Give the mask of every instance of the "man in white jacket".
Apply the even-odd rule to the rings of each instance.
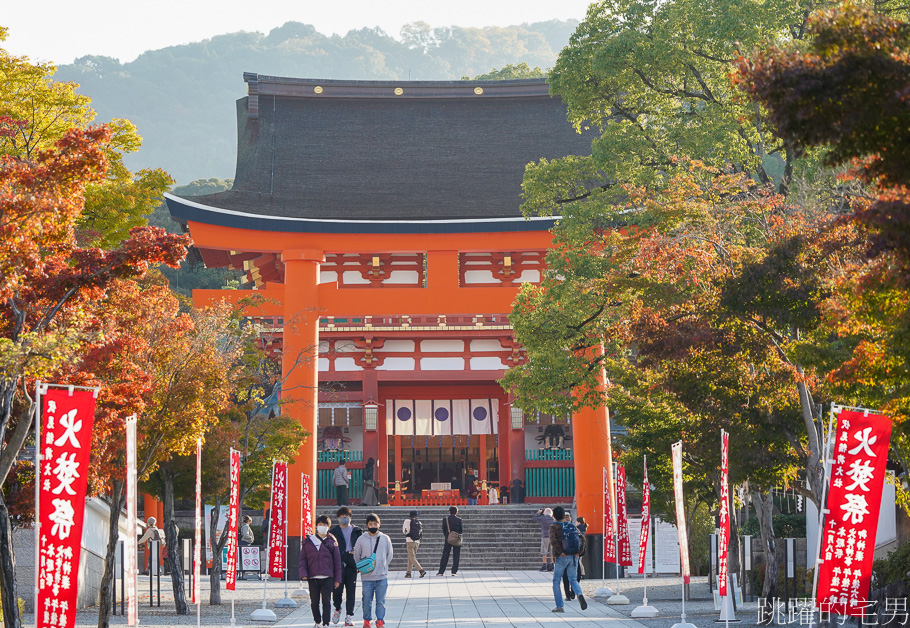
[[[375,554],[374,568],[371,572],[361,575],[364,628],[371,628],[373,599],[375,595],[376,611],[376,628],[384,628],[385,604],[385,599],[388,586],[388,569],[393,556],[393,551],[391,539],[379,531],[380,519],[378,515],[371,513],[366,519],[367,534],[362,535],[354,545],[354,561],[358,562]]]

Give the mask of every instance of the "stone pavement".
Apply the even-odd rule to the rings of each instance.
[[[523,628],[547,626],[556,627],[569,626],[591,628],[645,628],[645,626],[592,599],[586,611],[581,611],[577,601],[565,602],[565,614],[553,613],[552,575],[535,571],[466,571],[456,576],[437,576],[428,572],[427,577],[406,579],[401,572],[391,574],[386,603],[387,610],[385,620],[388,628],[402,627],[477,628],[513,626]],[[308,601],[302,601],[301,607],[276,624],[281,628],[312,628],[314,624]],[[355,612],[355,626],[362,626],[359,582]]]

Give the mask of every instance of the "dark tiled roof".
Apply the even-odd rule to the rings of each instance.
[[[544,80],[481,82],[391,82],[284,79],[246,74],[250,95],[238,101],[238,160],[233,191],[192,198],[199,204],[254,214],[295,218],[374,219],[396,220],[511,217],[520,215],[520,191],[525,165],[542,157],[550,159],[571,154],[590,154],[590,137],[577,134],[566,120],[566,108],[559,99],[550,97]]]

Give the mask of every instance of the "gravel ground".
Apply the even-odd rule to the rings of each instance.
[[[647,580],[648,600],[649,604],[657,608],[660,614],[657,618],[649,619],[638,618],[634,620],[652,628],[668,628],[681,621],[682,601],[682,581],[681,577],[649,576]],[[704,578],[693,579],[690,585],[690,600],[685,602],[686,620],[700,628],[722,628],[724,623],[714,623],[719,616],[719,611],[714,610],[713,597]],[[617,586],[616,579],[606,581],[608,587],[625,595],[632,602],[627,606],[612,606],[612,608],[628,618],[634,608],[642,604],[643,594],[643,584],[641,578],[622,578]],[[737,609],[736,617],[740,621],[730,626],[757,626],[758,614],[757,602],[747,602]],[[586,596],[594,597],[595,590],[601,586],[601,580],[582,580],[581,585]],[[605,599],[597,598],[600,602]]]

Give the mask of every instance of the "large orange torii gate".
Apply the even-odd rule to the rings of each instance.
[[[461,286],[459,282],[459,252],[502,250],[516,251],[547,249],[553,237],[548,230],[501,232],[441,233],[410,234],[404,233],[296,233],[235,228],[190,221],[189,226],[196,245],[212,249],[278,253],[284,266],[284,283],[268,283],[255,293],[265,299],[258,307],[259,316],[284,318],[283,353],[284,389],[293,398],[285,408],[313,436],[306,441],[290,471],[289,495],[299,495],[300,472],[316,477],[317,467],[318,351],[320,318],[357,315],[382,316],[418,316],[451,315],[458,313],[504,315],[510,311],[519,286]],[[426,251],[426,287],[339,289],[336,283],[319,283],[319,267],[327,253],[408,252]],[[610,427],[606,407],[578,411],[571,422],[575,447],[575,477],[578,514],[588,518],[590,534],[602,534],[602,467],[610,468]],[[237,304],[251,292],[232,290],[194,290],[194,303],[200,306],[223,300]],[[300,505],[292,496],[289,500],[289,521],[299,521]],[[316,492],[311,491],[311,512],[316,513]],[[385,469],[378,468],[378,480],[385,481]],[[370,390],[364,390],[364,398],[370,398]]]

